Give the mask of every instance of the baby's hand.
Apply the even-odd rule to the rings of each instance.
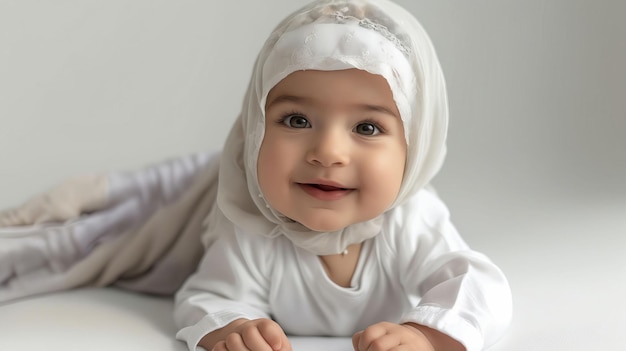
[[[232,326],[228,334],[214,345],[213,351],[291,351],[291,346],[287,337],[281,327],[275,322],[269,319],[258,319],[254,320],[247,320]]]
[[[435,349],[426,336],[418,329],[408,325],[404,325],[386,322],[382,322],[373,325],[360,332],[355,333],[352,338],[353,346],[355,351],[368,351],[407,350],[430,351],[434,351]]]

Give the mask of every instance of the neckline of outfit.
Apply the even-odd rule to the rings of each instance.
[[[350,282],[350,287],[343,287],[334,282],[328,275],[319,256],[292,243],[297,257],[306,263],[304,268],[309,271],[312,281],[321,282],[330,286],[336,291],[353,296],[362,294],[367,290],[363,285],[362,277],[368,263],[372,261],[368,259],[374,246],[375,237],[362,241],[362,244],[357,263]]]

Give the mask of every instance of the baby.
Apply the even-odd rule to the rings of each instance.
[[[206,253],[197,270],[177,293],[175,316],[180,329],[176,337],[187,342],[190,350],[292,350],[286,335],[331,336],[352,336],[354,350],[459,350],[478,351],[494,343],[508,326],[511,316],[510,289],[501,271],[487,257],[468,248],[450,221],[447,208],[428,185],[444,160],[448,113],[444,78],[434,50],[426,33],[410,13],[388,0],[319,0],[286,17],[272,33],[259,54],[241,112],[228,137],[221,157],[217,202],[209,217]]]

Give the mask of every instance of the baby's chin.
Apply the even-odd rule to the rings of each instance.
[[[332,232],[338,232],[343,230],[351,225],[355,224],[363,221],[354,221],[356,222],[342,220],[340,221],[297,221],[301,224],[312,231],[317,232],[323,233]]]
[[[329,233],[342,231],[348,227],[355,224],[365,222],[376,217],[362,216],[355,216],[349,213],[341,215],[334,215],[326,216],[317,214],[319,215],[307,216],[292,216],[294,217],[285,216],[291,220],[298,223],[314,232]],[[334,210],[328,210],[332,212]]]
[[[299,221],[295,221],[299,223],[310,230],[316,232],[324,233],[325,232],[332,232],[341,231],[351,224],[346,222],[339,223],[332,221],[309,221],[303,220]]]
[[[340,231],[346,228],[346,226],[335,226],[327,225],[311,226],[303,225],[312,231],[323,233],[328,232],[335,232]]]

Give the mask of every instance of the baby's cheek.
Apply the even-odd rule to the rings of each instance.
[[[267,153],[267,148],[262,145],[259,152],[259,156],[257,162],[257,177],[261,193],[267,198],[267,195],[272,193],[272,188],[273,188],[271,172],[272,167],[271,163],[272,157]]]

